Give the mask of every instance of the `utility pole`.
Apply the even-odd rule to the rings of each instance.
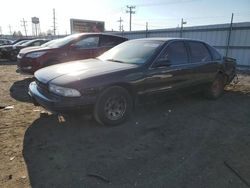
[[[123,21],[120,16],[120,19],[116,22],[119,22],[119,30],[121,33],[122,29],[122,23]]]
[[[137,7],[135,6],[128,6],[127,4],[127,8],[130,9],[125,12],[130,14],[130,32],[131,30],[131,24],[132,14],[135,14],[135,11],[131,11]]]
[[[146,39],[148,36],[148,22],[146,22]]]
[[[56,21],[55,14],[55,9],[53,9],[53,32],[55,37],[56,33],[56,24],[55,19]]]
[[[35,24],[35,36],[37,36],[37,24]]]
[[[27,27],[26,29],[27,25],[27,21],[24,20],[24,17],[22,21],[21,19],[21,26],[25,28],[24,29],[26,37],[27,37]]]
[[[12,34],[11,25],[9,25],[9,30],[11,36]]]
[[[2,35],[2,27],[0,25],[0,35]]]
[[[182,19],[184,18],[182,18],[181,21],[181,27],[180,34],[180,38],[182,38],[183,34],[183,25],[188,23]]]

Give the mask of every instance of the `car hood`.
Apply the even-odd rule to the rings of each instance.
[[[52,48],[48,47],[34,46],[36,47],[27,47],[21,50],[20,53],[25,54],[33,52],[42,51],[44,51]]]
[[[27,48],[29,46],[16,45],[15,48],[18,49]]]
[[[138,65],[122,63],[108,61],[104,61],[97,59],[88,59],[86,60],[74,61],[60,64],[47,67],[39,70],[35,72],[35,75],[36,79],[45,84],[49,82],[55,83],[61,85],[66,85],[73,82],[93,77],[110,73],[112,73],[124,70],[132,69],[138,67]]]
[[[2,45],[4,46],[0,46],[1,49],[5,48],[6,49],[12,49],[13,45]]]
[[[32,47],[26,47],[19,52],[21,52],[26,53],[27,51],[30,52],[34,50],[36,50],[42,47],[38,46],[34,46]]]

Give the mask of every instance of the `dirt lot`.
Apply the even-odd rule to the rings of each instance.
[[[13,109],[6,110],[0,109],[0,187],[85,187],[169,187],[173,188],[196,187],[236,187],[249,187],[250,179],[250,76],[242,73],[239,77],[240,83],[228,87],[224,96],[218,100],[214,101],[208,100],[199,95],[182,95],[175,98],[153,101],[138,107],[130,121],[120,126],[114,127],[99,126],[90,116],[76,116],[63,123],[58,121],[57,116],[43,112],[43,108],[33,106],[27,95],[27,87],[33,77],[20,75],[15,72],[16,64],[0,61],[0,106],[13,105]]]

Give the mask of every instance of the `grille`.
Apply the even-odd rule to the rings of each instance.
[[[36,79],[36,83],[38,87],[38,89],[42,92],[46,92],[47,94],[48,90],[48,86],[45,84]]]

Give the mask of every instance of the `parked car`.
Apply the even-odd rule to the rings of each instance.
[[[7,59],[8,58],[7,53],[7,51],[10,51],[11,49],[15,49],[17,45],[20,45],[28,41],[29,40],[22,40],[14,44],[0,46],[0,58]]]
[[[128,118],[133,106],[138,99],[143,96],[187,89],[198,89],[206,92],[207,96],[213,98],[217,98],[222,95],[225,85],[231,82],[235,75],[235,68],[236,60],[229,58],[224,58],[212,47],[204,42],[200,41],[185,39],[152,38],[148,39],[138,39],[125,42],[113,48],[97,58],[71,62],[44,68],[34,73],[36,81],[29,84],[29,93],[35,103],[40,105],[53,112],[59,112],[64,113],[71,110],[84,108],[89,106],[93,108],[94,117],[99,122],[103,124],[114,125],[122,123]]]
[[[12,44],[13,45],[20,42],[21,41],[26,41],[35,39],[37,38],[31,37],[26,37],[24,38],[20,38],[13,41]]]
[[[47,66],[69,61],[96,57],[113,47],[129,39],[122,37],[113,35],[96,33],[90,33],[86,34],[82,33],[78,34],[71,35],[61,39],[58,39],[48,45],[35,49],[24,49],[19,53],[18,58],[18,69],[23,72],[33,73],[39,69]]]
[[[19,42],[14,45],[4,46],[1,51],[2,51],[3,57],[5,57],[7,59],[15,61],[17,59],[17,55],[21,49],[29,47],[39,46],[49,41],[48,39],[35,39],[31,40],[23,40]]]
[[[0,39],[0,46],[5,45],[13,44],[12,43],[13,41],[6,39]]]

